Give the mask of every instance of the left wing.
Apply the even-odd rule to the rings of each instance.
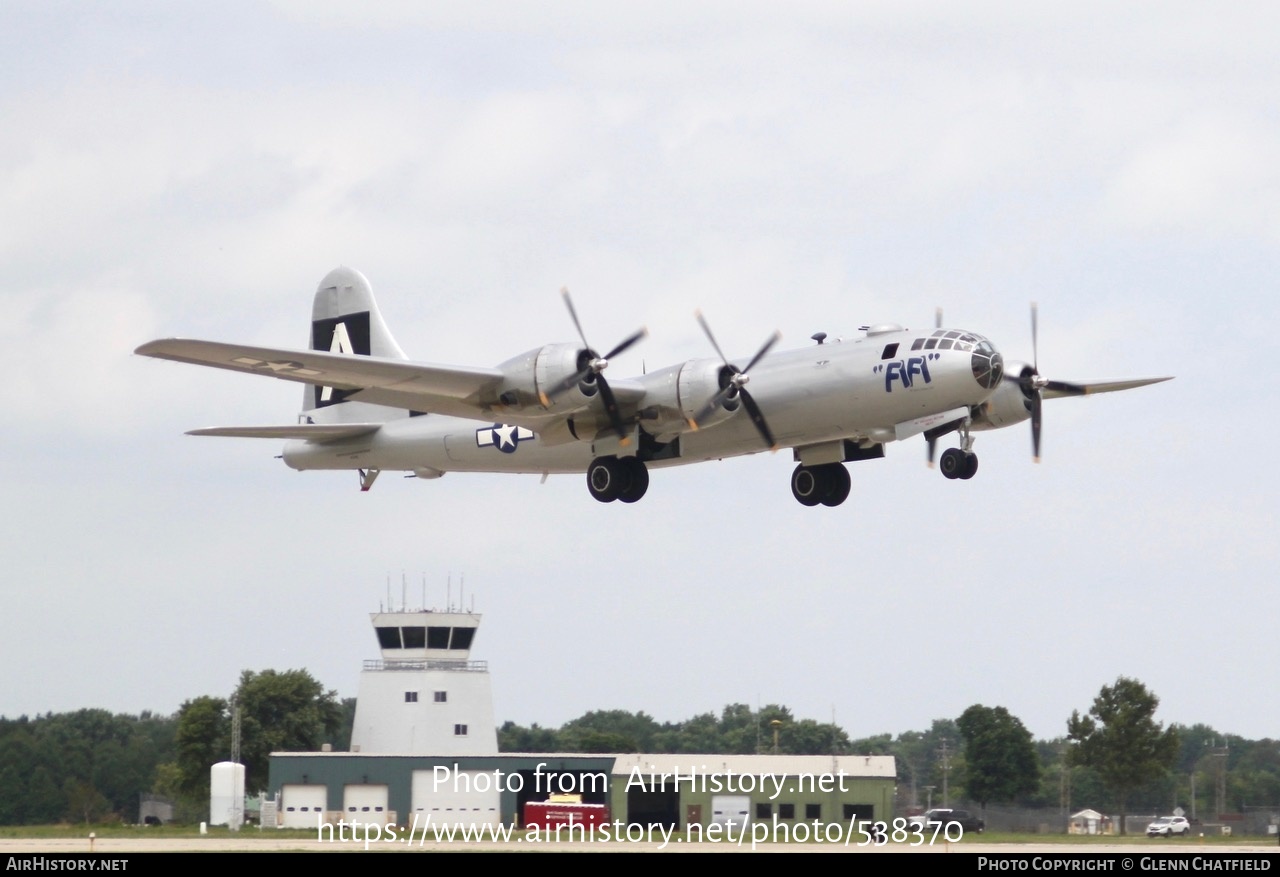
[[[261,347],[176,338],[151,341],[137,348],[135,352],[145,356],[269,376],[279,379],[349,391],[361,401],[413,410],[475,418],[488,416],[489,409],[496,401],[496,389],[503,380],[503,372],[492,368],[439,365],[369,356],[357,356],[319,351]]]
[[[135,353],[151,357],[268,376],[297,383],[316,385],[349,392],[349,399],[395,408],[483,420],[494,418],[538,431],[549,443],[572,438],[564,428],[566,416],[536,405],[508,407],[498,397],[510,377],[497,368],[431,364],[383,357],[280,348],[271,348],[186,339],[159,339],[138,347]],[[619,379],[610,383],[618,403],[629,415],[646,397],[645,387],[634,380]],[[300,429],[302,434],[267,435],[267,427],[238,428],[245,437],[299,437],[314,441],[330,441],[342,436],[325,436],[303,425],[279,430]],[[595,404],[582,419],[601,427],[609,422]],[[198,431],[202,435],[233,435],[237,433]]]

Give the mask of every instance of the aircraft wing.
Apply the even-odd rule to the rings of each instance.
[[[1130,389],[1170,380],[1172,376],[1094,382],[1067,382],[1051,381],[1047,383],[1042,391],[1042,395],[1045,399],[1104,393]]]
[[[422,411],[476,417],[489,401],[486,392],[499,384],[504,376],[498,369],[439,365],[369,356],[356,356],[318,351],[260,347],[177,338],[152,341],[137,348],[136,353],[146,356],[237,371],[267,375],[278,379],[358,392],[358,397],[364,401]]]
[[[190,430],[185,434],[199,436],[213,436],[282,439],[299,439],[317,443],[322,443],[352,438],[372,433],[382,427],[383,423],[348,423],[344,424],[303,424],[250,427],[215,427]]]
[[[503,371],[493,368],[431,364],[390,358],[281,348],[269,348],[198,340],[170,338],[151,341],[135,349],[139,355],[268,376],[297,383],[324,386],[353,393],[349,398],[385,406],[482,420],[500,415],[505,422],[541,431],[564,419],[535,406],[535,410],[506,409],[496,398],[504,377]],[[645,388],[636,381],[621,379],[610,383],[618,402],[624,406],[637,406],[645,398]],[[305,429],[306,425],[295,427],[247,427],[248,432],[198,432],[203,435],[233,435],[267,437],[263,430]],[[349,436],[318,437],[320,433],[294,435],[280,432],[270,437],[299,437],[323,441]]]

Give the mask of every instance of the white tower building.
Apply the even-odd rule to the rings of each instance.
[[[470,651],[481,620],[479,613],[423,611],[377,612],[370,615],[381,650],[381,660],[365,661],[360,680],[351,744],[352,752],[445,755],[492,755],[498,752],[488,662],[470,660]]]

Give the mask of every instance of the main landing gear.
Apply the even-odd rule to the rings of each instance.
[[[812,507],[820,504],[831,507],[840,505],[849,495],[851,482],[847,468],[841,462],[811,466],[800,465],[792,472],[791,487],[795,499],[803,505]]]
[[[589,491],[598,502],[610,502],[617,500],[627,503],[634,503],[644,496],[649,484],[649,474],[644,462],[635,457],[621,457],[610,456],[595,458],[588,467],[587,480]]]

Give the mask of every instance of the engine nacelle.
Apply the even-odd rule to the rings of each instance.
[[[722,362],[710,359],[693,360],[646,375],[644,379],[646,386],[645,409],[647,414],[642,422],[646,430],[661,440],[668,440],[688,429],[688,420],[702,410],[705,406],[727,383],[732,373]],[[707,414],[698,426],[703,427],[726,420],[742,405],[736,395],[720,407]]]
[[[561,343],[544,346],[508,360],[499,366],[505,377],[497,401],[508,407],[543,406],[543,394],[547,396],[546,410],[564,414],[581,411],[598,392],[594,374],[590,374],[568,390],[558,390],[565,380],[581,371],[597,355],[593,352],[570,343]]]
[[[977,409],[977,414],[972,425],[972,429],[981,430],[1006,427],[1029,419],[1031,415],[1032,400],[1024,393],[1022,384],[1007,377],[996,388],[992,396]],[[1006,376],[1017,374],[1025,379],[1032,371],[1032,366],[1024,364],[1009,363],[1005,371]]]

